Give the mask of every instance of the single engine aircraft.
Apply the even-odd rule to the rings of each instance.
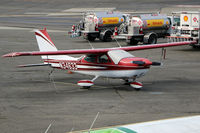
[[[36,39],[39,47],[40,51],[24,52],[15,52],[3,55],[3,57],[29,56],[41,56],[43,63],[41,64],[33,64],[21,65],[21,67],[44,66],[48,65],[51,67],[61,69],[68,70],[72,72],[76,72],[81,74],[92,75],[95,77],[90,80],[82,80],[78,81],[78,85],[84,88],[89,88],[93,85],[95,80],[99,77],[117,78],[122,79],[129,85],[137,90],[141,89],[143,85],[139,82],[135,80],[143,76],[144,76],[151,66],[162,64],[158,62],[153,62],[145,58],[136,57],[126,51],[130,51],[150,49],[167,47],[194,44],[197,42],[195,41],[179,42],[150,45],[133,46],[123,47],[108,48],[90,49],[66,50],[57,50],[57,49],[46,30],[46,27],[42,30],[35,30]],[[85,54],[79,58],[75,58],[68,55],[71,54]]]

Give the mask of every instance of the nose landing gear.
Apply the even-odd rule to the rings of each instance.
[[[125,85],[129,85],[135,89],[137,91],[141,90],[141,89],[143,86],[141,82],[136,81],[133,79],[129,79],[125,80],[124,86]]]

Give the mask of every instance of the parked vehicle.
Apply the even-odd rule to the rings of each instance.
[[[120,25],[126,21],[126,19],[124,15],[122,13],[118,12],[113,12],[87,12],[83,17],[83,19],[79,24],[75,25],[72,26],[72,30],[69,33],[70,36],[74,38],[75,37],[83,36],[86,40],[93,41],[97,38],[98,38],[103,41],[110,41],[112,40],[111,35],[113,34],[114,30],[115,27],[119,27]]]
[[[197,44],[191,44],[191,46],[195,48],[200,47],[200,41],[199,43],[200,35],[200,12],[192,11],[183,11],[179,12],[175,12],[173,13],[173,17],[175,17],[179,16],[180,18],[180,25],[172,27],[173,32],[171,32],[170,36],[168,38],[169,42],[173,42],[186,41],[196,40],[197,42]]]
[[[114,35],[113,33],[113,38],[118,39],[126,39],[127,43],[132,45],[135,44],[135,46],[138,42],[142,42],[146,44],[156,44],[157,42],[157,38],[164,37],[170,34],[170,27],[172,23],[171,18],[166,15],[162,14],[141,14],[143,15],[133,16],[129,16],[129,21],[122,24],[121,25],[119,29],[116,28]]]

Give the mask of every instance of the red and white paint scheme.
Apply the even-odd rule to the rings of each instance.
[[[138,82],[134,81],[136,82],[131,82],[130,85],[131,86],[136,89],[139,89],[143,87],[143,86],[141,82]]]
[[[128,84],[133,87],[137,90],[142,88],[142,84],[136,81],[137,78],[144,76],[149,69],[153,65],[160,65],[160,63],[151,61],[145,58],[136,57],[126,51],[131,51],[149,49],[165,47],[185,45],[197,43],[194,41],[182,42],[170,43],[150,45],[135,46],[125,47],[107,48],[95,49],[90,49],[68,50],[58,50],[45,29],[43,30],[35,30],[35,34],[40,51],[26,52],[16,52],[3,55],[3,57],[29,56],[36,56],[40,55],[45,63],[41,64],[35,64],[21,65],[21,67],[24,67],[48,65],[54,68],[63,69],[67,71],[80,73],[88,75],[92,75],[95,77],[91,80],[79,80],[78,85],[83,87],[88,88],[93,85],[95,80],[99,77],[117,78],[122,79]],[[67,55],[71,54],[85,54],[79,58],[75,58]]]

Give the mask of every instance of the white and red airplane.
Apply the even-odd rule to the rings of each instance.
[[[95,77],[91,80],[82,80],[78,81],[78,85],[84,88],[88,88],[94,85],[94,81],[99,77],[117,78],[122,79],[128,84],[137,90],[141,89],[143,85],[139,82],[135,80],[142,76],[144,76],[146,72],[150,69],[150,66],[157,65],[161,64],[158,62],[153,62],[145,58],[136,57],[126,51],[131,51],[149,49],[167,47],[194,44],[197,42],[195,41],[181,42],[169,43],[150,45],[135,46],[123,47],[110,48],[92,49],[67,50],[58,50],[53,42],[50,37],[45,28],[44,30],[35,30],[35,34],[40,51],[24,52],[13,52],[2,56],[5,57],[28,56],[36,56],[40,55],[44,62],[41,64],[37,64],[21,65],[22,67],[39,66],[43,66],[48,65],[54,68],[69,70],[72,72],[75,72],[88,75],[92,75]],[[82,54],[86,55],[79,58],[68,56],[70,54]]]

